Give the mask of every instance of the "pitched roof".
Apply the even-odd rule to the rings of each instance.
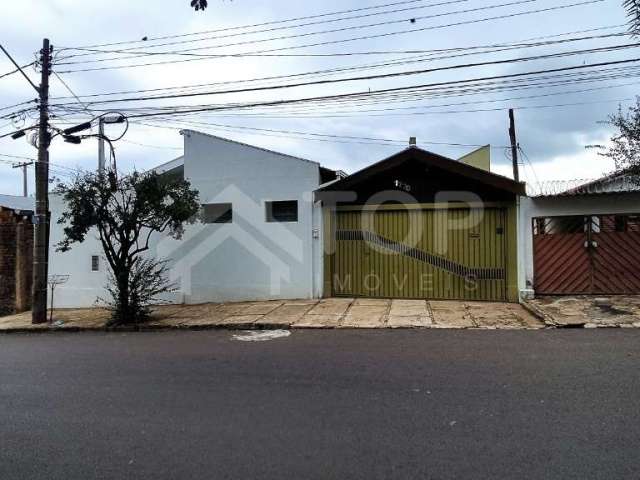
[[[212,138],[217,140],[235,144],[241,146],[251,148],[278,155],[301,161],[319,165],[321,165],[317,162],[303,158],[287,154],[245,143],[218,136],[212,134],[189,129],[183,129],[180,133],[196,134]]]
[[[184,156],[182,155],[170,161],[157,166],[151,169],[156,173],[160,174],[168,172],[184,166]]]
[[[321,188],[322,191],[336,191],[348,189],[368,179],[373,176],[399,166],[409,160],[416,160],[428,167],[435,167],[456,175],[460,176],[518,195],[525,196],[525,184],[497,174],[489,172],[437,154],[415,147],[410,147],[362,169],[343,179]]]
[[[35,208],[35,202],[34,198],[30,197],[7,195],[0,194],[0,207],[11,210],[29,212],[33,212]]]

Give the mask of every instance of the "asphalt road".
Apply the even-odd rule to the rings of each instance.
[[[614,330],[495,331],[294,331],[290,337],[260,343],[231,340],[232,331],[98,334],[0,335],[0,479],[292,479],[375,479],[596,478],[640,478],[640,330]]]

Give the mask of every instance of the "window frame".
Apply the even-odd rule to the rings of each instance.
[[[268,223],[299,223],[299,202],[296,198],[295,200],[271,200],[265,201],[265,221]],[[295,219],[292,215],[288,216],[282,212],[280,212],[274,215],[274,206],[282,206],[285,204],[295,204]]]
[[[100,255],[91,255],[91,261],[90,265],[91,271],[92,273],[99,272],[100,272]]]
[[[205,203],[201,204],[202,211],[201,218],[202,223],[207,224],[213,225],[218,224],[228,224],[233,223],[233,202],[216,202],[214,203]],[[210,221],[208,216],[206,212],[206,207],[218,207],[223,208],[225,207],[228,206],[228,209],[224,212],[216,217],[215,221]],[[228,214],[228,221],[226,218]]]

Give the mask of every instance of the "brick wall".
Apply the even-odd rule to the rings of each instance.
[[[33,239],[33,226],[29,217],[20,216],[9,210],[0,210],[0,315],[6,315],[31,309],[32,261]]]
[[[17,242],[16,277],[16,311],[21,312],[26,311],[31,309],[33,270],[33,249],[34,233],[31,218],[26,218],[17,224],[16,232]]]

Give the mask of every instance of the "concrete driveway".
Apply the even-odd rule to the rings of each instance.
[[[192,305],[169,305],[156,308],[152,319],[144,328],[444,328],[459,329],[470,328],[493,329],[529,329],[544,328],[544,323],[518,304],[487,302],[477,302],[375,299],[331,298],[318,300],[288,300]],[[55,311],[56,329],[103,329],[109,313],[100,309],[77,309],[73,310],[59,310]],[[50,330],[50,325],[31,326],[29,312],[0,319],[0,331],[31,330]]]

